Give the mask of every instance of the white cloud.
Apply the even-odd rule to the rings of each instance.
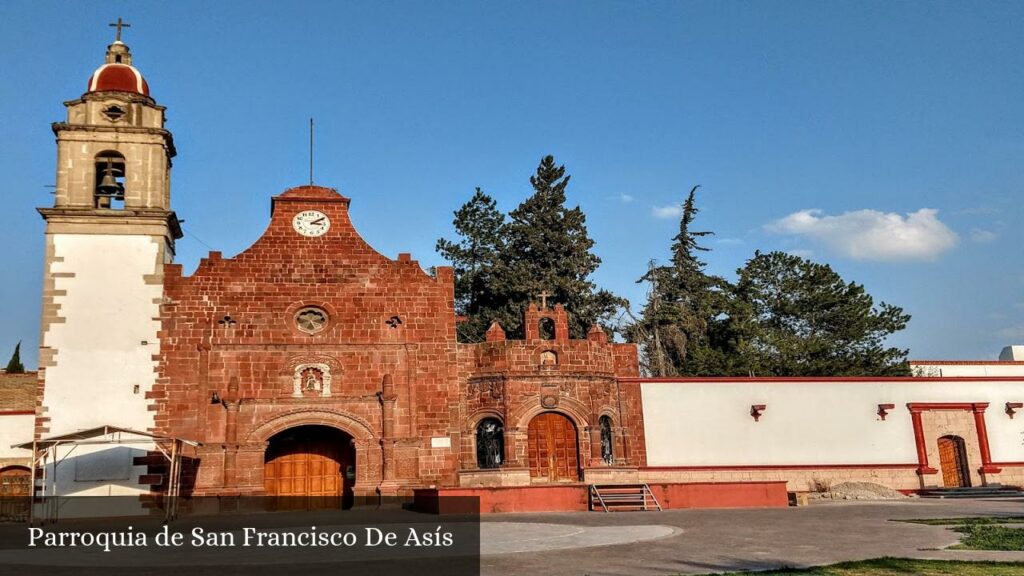
[[[723,245],[740,245],[745,244],[743,240],[739,238],[721,238],[716,240],[716,243]]]
[[[621,193],[619,196],[619,200],[624,203],[629,203],[633,202],[634,198],[632,195]]]
[[[1018,325],[1005,328],[998,331],[997,334],[1002,338],[1016,342],[1024,342],[1024,325]]]
[[[652,207],[652,215],[656,218],[666,219],[671,218],[678,218],[682,216],[683,210],[682,205],[676,204],[659,207]]]
[[[813,258],[814,254],[813,250],[805,249],[801,249],[794,249],[786,250],[785,252],[794,256],[807,259]]]
[[[869,210],[847,212],[837,216],[828,215],[819,210],[801,210],[769,224],[765,228],[773,233],[801,236],[820,242],[830,250],[840,255],[858,260],[901,261],[920,260],[935,260],[939,255],[955,246],[959,240],[957,234],[939,220],[935,209],[924,208],[905,215]]]
[[[973,242],[980,243],[989,243],[993,241],[997,238],[997,234],[993,231],[975,228],[970,231],[970,238]]]

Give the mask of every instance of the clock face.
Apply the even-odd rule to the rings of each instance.
[[[307,210],[296,214],[293,218],[293,227],[299,234],[309,237],[316,237],[321,236],[329,230],[330,226],[330,221],[328,217],[321,212],[314,210]]]

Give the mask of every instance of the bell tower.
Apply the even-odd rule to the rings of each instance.
[[[128,26],[118,18],[116,40],[108,46],[104,62],[90,75],[86,91],[80,98],[66,102],[67,120],[52,125],[57,145],[56,189],[53,206],[37,209],[46,222],[40,360],[41,407],[37,415],[37,438],[108,425],[142,431],[155,428],[148,395],[156,379],[156,357],[160,350],[160,306],[163,296],[163,265],[173,261],[175,241],[182,236],[179,221],[170,206],[170,170],[175,151],[172,135],[165,128],[165,108],[156,103],[142,74],[133,66],[131,50],[121,39],[122,28]],[[57,478],[63,494],[88,492],[106,473],[94,467],[89,473]],[[117,474],[145,471],[129,462],[116,462]],[[112,452],[103,458],[121,458]],[[123,488],[130,482],[117,482]]]

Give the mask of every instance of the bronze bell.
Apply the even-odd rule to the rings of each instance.
[[[116,181],[112,162],[108,159],[104,170],[102,179],[100,183],[97,187],[97,192],[99,195],[119,198],[123,196],[123,186]]]

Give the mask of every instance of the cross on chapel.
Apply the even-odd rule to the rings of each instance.
[[[115,41],[120,42],[121,40],[122,28],[132,26],[128,23],[123,22],[121,17],[119,17],[116,23],[111,23],[107,25],[116,28],[116,34]]]
[[[543,309],[547,309],[547,302],[546,304],[547,297],[551,296],[553,295],[549,293],[545,290],[538,294],[542,301],[541,304],[541,308]]]

